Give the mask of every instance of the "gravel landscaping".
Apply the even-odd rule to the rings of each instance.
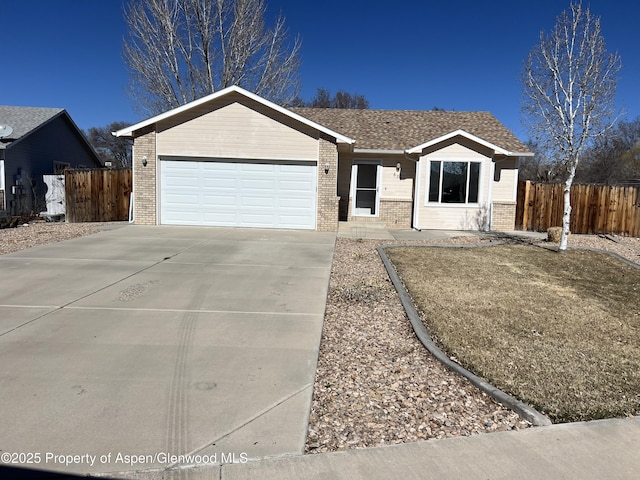
[[[98,232],[100,226],[105,224],[95,223],[76,223],[54,222],[46,222],[39,220],[12,228],[0,229],[0,254],[5,254],[37,246],[87,235]]]

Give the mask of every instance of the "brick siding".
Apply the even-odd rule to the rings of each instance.
[[[134,224],[153,225],[157,224],[156,211],[156,167],[157,163],[156,158],[156,134],[155,130],[151,130],[135,139],[134,158],[133,157],[134,166],[133,170],[134,176]],[[147,156],[147,165],[143,166],[142,156]]]
[[[492,207],[491,226],[491,230],[506,231],[510,231],[515,230],[516,202],[494,202]]]
[[[318,176],[317,195],[317,230],[333,232],[337,231],[338,227],[338,221],[339,199],[337,195],[338,158],[337,145],[322,136],[319,140],[319,146],[318,165],[317,172]],[[325,164],[329,165],[328,173],[325,173]]]
[[[412,228],[412,223],[413,204],[412,200],[380,199],[379,210],[379,214],[377,217],[359,216],[353,216],[350,209],[349,200],[343,202],[344,208],[347,208],[348,213],[347,220],[350,221],[361,222],[384,223],[389,228]]]

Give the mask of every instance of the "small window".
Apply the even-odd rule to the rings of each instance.
[[[429,202],[438,202],[439,200],[440,171],[441,167],[441,162],[437,161],[433,161],[431,164],[430,175],[429,198]]]
[[[476,162],[471,162],[470,165],[469,184],[468,203],[478,203],[479,192],[480,170],[480,163]]]
[[[479,196],[480,166],[480,162],[452,162],[430,161],[430,173],[428,197],[428,202],[433,203],[448,203],[455,204],[478,203]]]

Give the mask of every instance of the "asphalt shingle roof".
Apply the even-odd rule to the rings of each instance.
[[[529,152],[528,148],[508,129],[489,112],[423,111],[401,110],[370,110],[315,108],[303,108],[297,107],[289,110],[310,120],[353,139],[357,141],[354,147],[363,149],[404,150],[420,145],[460,129],[511,152]]]
[[[0,139],[0,148],[4,148],[3,145],[10,140],[17,140],[30,132],[57,115],[65,109],[59,108],[23,107],[15,106],[0,106],[0,125],[7,125],[13,128],[13,132],[6,138]]]

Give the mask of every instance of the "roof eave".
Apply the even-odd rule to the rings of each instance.
[[[164,113],[112,133],[115,137],[133,137],[135,131],[139,130],[179,114],[193,108],[231,93],[238,93],[265,106],[274,110],[336,139],[336,143],[354,144],[355,140],[340,134],[280,106],[244,89],[238,86],[234,85],[168,111]]]
[[[406,150],[398,150],[376,149],[354,148],[353,153],[358,154],[382,155],[404,155],[406,152]]]
[[[531,152],[510,152],[508,156],[521,157],[534,157],[535,155],[535,153]]]

